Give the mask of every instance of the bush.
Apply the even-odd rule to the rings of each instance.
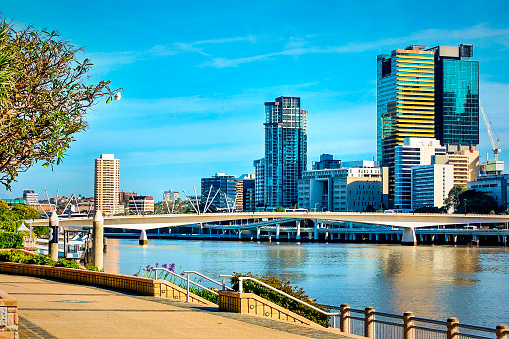
[[[23,248],[23,237],[21,234],[13,232],[0,232],[0,248]]]
[[[11,262],[27,264],[45,265],[46,266],[62,267],[80,269],[79,265],[75,261],[62,258],[58,259],[58,261],[54,261],[48,256],[37,254],[32,255],[17,251],[0,251],[0,261],[7,262]]]
[[[325,327],[329,327],[329,316],[321,313],[291,299],[269,289],[251,280],[243,280],[243,293],[253,293],[312,321]],[[234,276],[231,279],[232,288],[238,291],[239,277],[244,276],[252,277],[307,303],[325,311],[327,311],[324,307],[317,303],[306,295],[304,289],[291,286],[289,281],[282,281],[276,278],[265,275],[260,278],[250,272],[246,275],[234,272]]]
[[[87,265],[86,267],[86,271],[87,270],[98,272],[104,272],[104,269],[99,270],[99,268],[95,266]]]
[[[62,267],[69,268],[80,269],[79,265],[75,261],[66,259],[64,258],[59,258],[54,264],[55,267]]]

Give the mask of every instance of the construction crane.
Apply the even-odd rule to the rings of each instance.
[[[499,146],[499,140],[500,140],[497,135],[497,139],[495,144],[495,140],[493,136],[491,124],[488,119],[482,103],[480,101],[480,106],[481,110],[486,126],[492,145],[492,149],[494,154],[494,161],[497,162],[498,160],[498,155],[501,151],[500,147]]]

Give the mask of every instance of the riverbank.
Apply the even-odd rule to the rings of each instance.
[[[139,296],[93,287],[70,284],[43,279],[23,276],[0,274],[0,288],[19,300],[20,330],[20,337],[43,338],[176,338],[303,338],[352,338],[337,333],[337,330],[324,330],[239,314],[220,312],[216,308],[146,296]]]

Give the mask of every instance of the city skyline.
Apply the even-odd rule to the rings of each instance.
[[[21,196],[23,188],[33,189],[41,195],[46,187],[50,193],[93,195],[94,160],[102,153],[113,153],[121,161],[120,190],[137,192],[161,200],[164,190],[191,191],[193,186],[199,187],[201,178],[220,172],[235,175],[254,172],[251,161],[264,157],[263,115],[263,103],[279,96],[300,96],[303,107],[310,112],[308,119],[308,167],[324,152],[344,160],[369,160],[376,155],[376,56],[389,50],[415,44],[458,46],[461,42],[474,44],[474,58],[479,61],[481,99],[501,141],[501,161],[509,150],[508,126],[504,121],[508,106],[509,81],[507,77],[509,29],[504,16],[508,7],[503,1],[494,2],[489,6],[472,3],[464,4],[456,14],[425,9],[405,20],[403,9],[384,10],[376,4],[370,8],[345,4],[329,4],[323,8],[302,3],[278,3],[211,8],[205,3],[193,10],[192,17],[178,15],[192,10],[184,5],[155,4],[159,10],[135,8],[127,5],[111,9],[92,1],[88,12],[82,13],[69,5],[56,11],[56,3],[41,4],[28,1],[25,7],[15,3],[3,3],[2,15],[20,25],[31,24],[38,28],[56,29],[74,44],[87,47],[85,56],[95,63],[92,80],[103,78],[111,80],[113,87],[124,87],[123,99],[107,106],[101,101],[89,115],[90,128],[76,137],[63,163],[52,170],[39,165],[20,175],[11,192],[5,190],[1,197],[12,198]],[[482,162],[487,152],[492,160],[491,145],[484,125],[481,120],[479,148]],[[275,28],[266,12],[267,7],[275,13],[285,10],[291,19],[281,18]],[[383,24],[398,19],[399,28]],[[133,25],[134,20],[141,20],[144,25]],[[458,7],[450,0],[449,7]]]

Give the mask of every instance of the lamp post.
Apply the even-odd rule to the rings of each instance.
[[[315,203],[314,206],[314,210],[316,213],[317,209],[317,205],[320,203]]]

